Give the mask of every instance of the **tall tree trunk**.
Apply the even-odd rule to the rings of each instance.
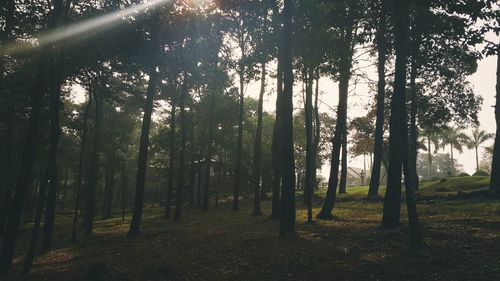
[[[368,194],[368,198],[377,198],[378,196],[380,182],[381,168],[384,150],[383,144],[383,140],[385,117],[385,93],[386,81],[385,82],[386,71],[385,66],[387,58],[388,48],[386,36],[387,24],[386,16],[387,6],[387,0],[380,0],[380,8],[379,23],[376,38],[378,58],[377,67],[378,76],[376,106],[376,117],[375,132],[373,164],[372,165],[369,189]]]
[[[292,27],[293,1],[289,0],[284,0],[283,13],[284,23],[281,50],[281,57],[278,59],[282,61],[283,73],[283,91],[281,101],[281,123],[280,127],[282,136],[281,143],[282,150],[281,158],[282,184],[280,206],[280,235],[291,235],[295,233],[295,220],[296,216],[295,203],[295,166],[294,151],[293,128],[293,76],[292,53],[291,47],[292,43]]]
[[[89,98],[83,117],[83,125],[81,138],[80,143],[79,161],[77,174],[75,196],[75,201],[73,218],[71,240],[72,242],[76,242],[77,236],[76,231],[77,233],[77,224],[80,201],[82,181],[83,169],[83,161],[85,153],[85,147],[87,135],[88,123],[88,117],[92,103],[93,99],[91,94],[89,94]]]
[[[189,183],[190,188],[189,193],[189,205],[192,205],[191,206],[195,204],[195,187],[196,177],[195,156],[195,147],[194,140],[195,142],[194,127],[194,113],[192,112],[191,116],[190,145],[190,150],[191,158],[190,162]]]
[[[232,206],[233,211],[237,211],[239,208],[238,204],[240,183],[241,179],[241,169],[243,138],[243,127],[244,105],[244,73],[243,66],[240,66],[239,76],[240,84],[239,104],[238,117],[238,128],[237,149],[235,173],[233,204],[233,208]],[[242,58],[244,57],[244,53],[242,53]],[[244,51],[244,49],[242,46],[241,50]]]
[[[347,189],[347,156],[347,130],[346,128],[343,134],[342,147],[342,152],[341,150],[342,155],[341,166],[341,173],[339,189],[339,193],[342,194],[346,194],[347,192],[346,187]]]
[[[42,99],[44,95],[46,86],[46,77],[48,62],[48,57],[47,50],[43,49],[40,58],[34,84],[31,90],[32,101],[30,115],[25,135],[21,159],[21,163],[16,183],[14,197],[10,206],[10,210],[5,230],[5,235],[2,241],[3,246],[0,256],[0,275],[7,273],[11,267],[15,243],[25,199],[29,188],[32,176],[37,146],[38,142],[37,137],[39,127],[42,105]]]
[[[109,180],[107,189],[105,190],[104,205],[105,207],[103,211],[103,219],[108,219],[112,218],[112,206],[114,189],[115,181],[115,177],[113,164],[111,162],[109,169]]]
[[[412,177],[414,176],[412,167],[413,163],[410,158],[412,152],[411,148],[409,144],[409,138],[407,121],[407,117],[406,106],[402,106],[403,120],[403,132],[402,130],[403,138],[403,156],[402,160],[403,164],[405,187],[405,194],[407,206],[407,212],[409,228],[410,247],[414,249],[418,249],[422,247],[423,243],[419,225],[419,221],[417,211],[415,193],[415,181]]]
[[[40,226],[42,215],[44,209],[46,198],[46,191],[49,184],[49,180],[52,175],[54,167],[52,166],[56,162],[51,159],[49,159],[47,163],[46,170],[42,180],[41,179],[38,195],[38,201],[36,205],[35,217],[30,241],[27,252],[23,267],[23,273],[27,273],[31,270],[35,254],[36,248],[39,238]],[[51,156],[48,157],[51,158]]]
[[[497,68],[496,79],[497,77],[496,86],[495,111],[496,131],[494,145],[492,161],[492,171],[490,179],[490,188],[494,193],[495,197],[500,197],[500,139],[498,138],[500,135],[500,42],[497,46]]]
[[[126,197],[127,183],[126,185],[127,179],[126,173],[127,161],[127,153],[126,153],[122,163],[122,169],[121,188],[121,201],[122,217],[122,221],[125,221],[125,213]]]
[[[282,178],[281,165],[281,107],[283,91],[283,60],[281,59],[282,55],[282,47],[280,47],[281,41],[278,41],[278,57],[276,79],[277,86],[276,91],[276,100],[275,121],[273,129],[273,135],[271,147],[272,182],[272,205],[270,219],[279,219],[280,215],[280,190]],[[281,22],[278,4],[273,5],[273,15],[276,15],[271,22],[275,23]],[[276,34],[278,39],[282,37],[281,28],[277,23],[275,30],[277,30]]]
[[[99,158],[98,156],[101,148],[102,121],[103,95],[101,86],[96,90],[92,90],[92,94],[94,95],[95,109],[95,122],[93,146],[89,167],[87,187],[88,187],[86,197],[84,220],[83,222],[86,235],[91,234],[93,230],[93,223],[95,215],[95,209],[97,189],[99,174]]]
[[[180,102],[179,106],[180,106],[181,143],[180,148],[179,157],[178,182],[176,192],[176,207],[175,212],[174,221],[179,221],[181,217],[182,208],[183,202],[183,191],[185,175],[184,174],[185,159],[187,136],[187,124],[185,108],[186,99],[189,91],[188,86],[187,75],[185,72],[184,79],[181,91]]]
[[[169,160],[168,179],[167,192],[166,197],[164,217],[166,218],[170,218],[172,199],[174,187],[175,179],[175,168],[176,146],[176,140],[175,142],[176,130],[176,106],[175,99],[173,96],[171,102],[170,122],[169,145]]]
[[[57,173],[58,169],[57,160],[57,150],[61,134],[60,121],[60,109],[61,103],[60,99],[61,93],[62,75],[61,71],[62,63],[61,59],[62,55],[60,52],[55,55],[59,57],[51,64],[55,69],[52,71],[53,81],[51,81],[50,98],[50,147],[49,152],[54,155],[49,155],[50,161],[54,162],[50,165],[51,167],[50,182],[48,188],[45,223],[44,221],[43,238],[41,248],[42,253],[50,249],[52,242],[53,227],[55,218],[58,183],[58,178]]]
[[[430,134],[429,132],[427,136],[428,150],[428,166],[429,172],[428,170],[429,178],[428,177],[429,181],[432,177],[432,160],[431,143]]]
[[[388,180],[384,204],[382,226],[390,228],[394,228],[398,226],[400,222],[401,186],[401,177],[403,158],[403,154],[407,154],[408,147],[406,142],[405,129],[406,125],[404,121],[406,118],[405,114],[406,68],[408,60],[408,53],[409,27],[408,23],[409,13],[409,0],[403,0],[394,2],[395,28],[395,39],[396,59],[394,89],[394,93],[391,102],[390,132],[389,141],[389,157]]]
[[[196,205],[197,207],[201,207],[202,204],[201,203],[202,199],[201,192],[202,183],[203,175],[202,176],[203,167],[201,162],[198,162],[197,173],[196,192]],[[199,159],[201,159],[202,154],[200,152]]]
[[[145,180],[146,182],[147,163],[149,139],[149,134],[151,122],[151,117],[153,109],[153,102],[157,89],[157,85],[159,74],[156,69],[156,65],[150,68],[149,74],[150,78],[148,85],[146,96],[146,102],[144,108],[144,113],[139,148],[137,175],[137,179],[134,204],[134,209],[130,229],[128,235],[132,236],[140,235],[142,214],[144,202]],[[158,32],[158,27],[156,27],[152,33]],[[152,24],[155,26],[158,24]]]
[[[160,33],[159,12],[156,10],[151,18],[151,34],[152,40],[151,44],[155,51],[153,55],[152,64],[149,70],[149,78],[144,109],[143,121],[140,140],[138,162],[136,186],[133,215],[128,236],[136,236],[140,234],[143,207],[144,203],[144,196],[146,176],[150,127],[151,123],[151,117],[153,109],[153,103],[157,88],[159,78],[159,74],[156,68],[155,61],[159,52],[159,39]]]
[[[6,114],[7,128],[5,134],[5,140],[2,136],[2,141],[5,145],[4,153],[0,164],[0,175],[2,179],[0,183],[0,237],[3,236],[7,219],[12,192],[13,182],[13,171],[12,167],[14,163],[12,157],[13,126],[14,120],[14,105],[10,98],[10,94],[7,98],[7,107],[8,112]],[[11,36],[11,33],[14,25],[15,1],[13,0],[7,0],[5,5],[4,24],[3,31],[0,31],[0,46],[6,44]],[[0,52],[0,87],[3,88],[5,64],[6,56],[5,52]]]
[[[455,175],[454,166],[454,160],[453,149],[453,145],[454,144],[450,143],[450,149],[451,165],[451,176],[454,176]]]
[[[206,161],[205,166],[205,175],[204,173],[205,178],[203,184],[203,192],[202,209],[203,213],[208,211],[209,201],[209,194],[211,171],[211,164],[213,153],[213,145],[215,120],[215,116],[214,108],[215,104],[216,90],[214,86],[211,90],[209,100],[210,98],[210,105],[208,125],[208,134],[207,151],[205,161]]]
[[[320,219],[328,219],[332,218],[332,211],[335,204],[339,175],[340,154],[343,140],[346,133],[347,125],[347,103],[349,87],[350,74],[352,63],[352,46],[351,48],[352,38],[353,26],[349,26],[346,30],[342,49],[344,53],[340,62],[339,79],[339,101],[337,109],[337,121],[336,123],[334,137],[332,141],[332,149],[329,179],[327,193],[322,207],[317,217]]]
[[[410,93],[411,97],[410,110],[410,123],[409,144],[410,154],[408,160],[411,162],[409,166],[411,168],[410,172],[412,173],[411,178],[413,182],[412,184],[416,192],[419,188],[419,179],[417,169],[418,145],[418,139],[417,116],[418,103],[417,98],[418,92],[416,87],[417,67],[417,60],[419,39],[415,37],[412,41],[411,54],[410,84]]]
[[[313,174],[316,169],[315,164],[315,142],[313,134],[313,75],[314,73],[311,67],[303,66],[307,69],[305,70],[306,74],[306,88],[305,111],[305,118],[306,140],[306,165],[305,176],[304,197],[306,201],[307,209],[307,222],[310,223],[312,222],[312,193],[314,188],[315,180]]]
[[[263,100],[265,91],[266,81],[266,63],[262,61],[261,72],[261,86],[259,95],[257,115],[257,127],[256,131],[254,147],[253,170],[254,192],[254,202],[253,215],[262,215],[260,203],[261,197],[261,184],[260,186],[261,178],[261,160],[262,140],[263,106]]]

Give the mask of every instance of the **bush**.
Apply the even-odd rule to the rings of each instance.
[[[442,178],[438,181],[441,183],[448,181],[447,180],[447,178]]]
[[[490,175],[486,172],[482,170],[480,170],[476,171],[473,175],[474,176],[488,176]]]
[[[469,177],[470,175],[468,173],[464,172],[461,173],[457,176],[462,177]]]

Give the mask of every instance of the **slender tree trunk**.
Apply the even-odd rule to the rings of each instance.
[[[202,203],[201,205],[202,198],[201,193],[202,181],[203,177],[202,172],[202,163],[200,162],[198,163],[197,172],[196,193],[196,205],[197,207],[201,207]],[[200,152],[200,160],[202,156]]]
[[[151,117],[153,109],[153,102],[157,89],[159,74],[156,69],[156,65],[150,68],[149,74],[150,78],[148,85],[146,96],[146,102],[144,108],[144,113],[139,148],[137,175],[137,179],[134,204],[134,209],[130,229],[128,235],[131,236],[135,236],[140,235],[142,214],[144,202],[145,180],[146,182],[147,163],[149,139],[149,134],[151,122]],[[153,27],[153,33],[158,32],[158,27]],[[153,34],[152,36],[158,36]],[[152,25],[156,26],[157,24]]]
[[[413,153],[409,144],[409,138],[407,120],[406,106],[402,106],[403,116],[403,132],[402,130],[403,138],[403,166],[404,174],[405,190],[405,194],[407,206],[407,212],[409,228],[410,247],[414,249],[420,249],[423,245],[422,237],[421,235],[417,210],[416,204],[415,189],[414,185],[416,180],[412,179],[413,175],[413,163],[410,158],[410,154]]]
[[[278,46],[277,78],[276,81],[277,85],[276,92],[276,102],[275,121],[273,129],[273,135],[271,147],[272,180],[272,196],[271,219],[280,219],[280,189],[282,180],[281,163],[281,114],[281,107],[283,91],[283,60],[281,59],[282,55],[282,47]],[[280,22],[278,4],[273,5],[273,15],[276,15],[272,22],[276,23]],[[280,26],[276,26],[277,39],[282,37]],[[282,44],[280,40],[278,44]]]
[[[233,207],[233,211],[237,211],[239,208],[238,204],[240,183],[241,179],[241,164],[243,140],[243,127],[244,105],[244,73],[243,66],[240,66],[239,76],[240,84],[239,108],[238,115],[238,129],[237,148],[235,176],[234,186]],[[244,57],[244,53],[242,53],[242,58]],[[244,49],[242,46],[241,50],[244,51]]]
[[[417,169],[418,145],[417,111],[418,105],[417,97],[418,93],[416,86],[417,68],[417,60],[419,39],[415,37],[412,41],[411,52],[410,86],[411,103],[410,106],[410,129],[409,138],[410,154],[408,160],[412,163],[408,166],[411,167],[410,173],[412,173],[411,178],[413,181],[412,185],[415,191],[418,191],[419,187],[419,179]]]
[[[451,165],[451,176],[454,176],[455,175],[454,166],[454,161],[453,148],[453,144],[450,143],[450,149]]]
[[[121,189],[122,187],[121,194],[121,201],[122,217],[122,221],[125,221],[125,213],[126,197],[127,183],[126,185],[127,180],[126,171],[127,161],[126,156],[125,154],[122,165],[122,170]]]
[[[384,204],[382,226],[390,228],[394,228],[398,226],[400,222],[401,186],[401,177],[403,158],[403,154],[407,154],[408,147],[404,140],[407,139],[404,132],[407,132],[404,120],[406,120],[405,112],[406,70],[408,59],[408,52],[409,28],[408,24],[409,12],[409,0],[402,0],[394,2],[395,26],[395,38],[396,60],[394,88],[394,93],[391,102],[390,133],[389,140],[389,157],[388,180]]]
[[[107,189],[105,190],[104,205],[105,207],[103,213],[103,219],[108,219],[112,218],[112,208],[113,196],[115,181],[114,167],[110,163],[109,172],[109,181]]]
[[[168,181],[167,192],[166,197],[164,218],[170,218],[172,199],[174,187],[175,179],[175,165],[176,147],[176,143],[175,138],[176,132],[176,105],[173,97],[172,96],[171,105],[170,121],[169,148],[169,160]]]
[[[77,224],[78,216],[80,201],[82,180],[83,170],[83,161],[85,153],[85,147],[87,135],[88,121],[88,117],[89,113],[92,103],[92,94],[89,94],[89,98],[83,117],[83,125],[80,146],[79,160],[77,176],[76,183],[74,212],[73,217],[72,230],[71,241],[76,243],[77,236],[76,231],[77,233]]]
[[[385,117],[385,89],[386,85],[385,76],[385,66],[387,58],[388,47],[386,43],[386,26],[387,22],[386,20],[387,0],[381,0],[379,22],[376,38],[378,58],[377,66],[378,76],[376,106],[376,118],[373,163],[371,171],[370,186],[369,184],[368,198],[374,199],[378,197],[379,186],[380,184],[381,166],[384,152],[383,140]]]
[[[492,171],[490,179],[490,188],[494,193],[495,197],[500,197],[500,139],[498,138],[500,135],[500,42],[497,46],[498,50],[497,57],[496,89],[495,106],[495,111],[496,131],[494,145],[492,161]]]
[[[8,104],[7,123],[7,127],[4,140],[5,148],[4,158],[0,159],[0,175],[3,179],[0,183],[0,237],[3,236],[9,210],[9,205],[11,200],[13,183],[13,171],[12,167],[14,163],[12,157],[13,126],[14,120],[14,106],[12,101],[7,97]],[[2,32],[0,32],[0,45],[4,45],[9,39],[14,25],[15,1],[13,0],[7,0],[5,4],[4,17],[4,27]],[[5,67],[6,54],[2,52],[0,54],[0,87],[3,87]]]
[[[181,139],[181,143],[179,155],[178,183],[176,193],[176,207],[175,212],[174,221],[179,221],[181,217],[182,208],[183,202],[183,192],[185,175],[184,174],[185,159],[187,136],[187,124],[185,108],[186,99],[188,94],[188,86],[187,75],[185,72],[185,77],[183,83],[181,91],[180,101],[180,105]]]
[[[86,196],[85,211],[83,224],[87,235],[91,234],[93,230],[93,223],[95,215],[95,211],[96,197],[99,174],[99,159],[98,155],[101,148],[102,121],[103,93],[101,87],[97,90],[93,90],[93,92],[95,103],[95,124],[94,133],[93,148],[90,161],[87,186],[88,188]]]
[[[194,113],[192,112],[191,122],[190,141],[190,150],[191,158],[190,163],[191,163],[190,167],[189,178],[189,184],[190,188],[189,193],[189,205],[192,205],[191,206],[195,204],[195,185],[196,177],[195,156],[195,147],[194,140],[195,142],[194,129]]]
[[[339,192],[341,194],[346,194],[347,192],[346,187],[347,189],[347,156],[347,130],[346,128],[343,134],[342,147],[342,152],[341,150],[342,155],[341,166],[341,172]]]
[[[49,180],[52,175],[54,167],[52,166],[56,162],[51,159],[49,159],[47,163],[46,170],[42,180],[41,179],[38,195],[38,201],[36,205],[35,217],[33,226],[32,231],[31,237],[23,267],[23,273],[27,273],[31,270],[39,237],[41,219],[45,204],[47,191],[47,188],[49,184]],[[51,156],[48,157],[51,158]]]
[[[7,273],[11,267],[17,233],[26,196],[31,181],[37,146],[38,143],[37,138],[40,121],[41,111],[43,105],[42,100],[45,92],[46,82],[46,77],[48,62],[48,57],[47,50],[42,50],[35,80],[31,91],[32,101],[30,115],[25,135],[20,167],[15,188],[15,192],[13,200],[11,204],[8,218],[5,230],[5,234],[2,241],[3,246],[0,256],[0,275]]]
[[[281,57],[279,58],[282,62],[283,72],[283,91],[281,101],[281,124],[280,126],[282,139],[281,140],[281,160],[282,182],[280,206],[280,235],[290,235],[295,234],[295,220],[296,216],[295,203],[295,166],[294,151],[293,128],[293,76],[292,53],[291,47],[292,43],[292,27],[293,1],[289,0],[284,0],[283,15],[284,20],[281,50]]]
[[[306,145],[306,165],[305,176],[304,197],[306,202],[307,208],[307,222],[310,223],[312,222],[312,193],[314,188],[315,180],[313,174],[316,168],[315,165],[315,150],[314,148],[315,142],[313,134],[313,70],[311,67],[303,66],[307,69],[305,70],[306,74],[306,89],[305,112]]]
[[[479,167],[478,152],[478,146],[475,146],[475,151],[476,167],[476,171],[479,171]]]
[[[57,173],[58,169],[57,160],[57,150],[61,134],[60,121],[59,117],[61,101],[60,102],[62,80],[61,79],[61,71],[62,63],[61,58],[62,54],[56,54],[59,58],[51,64],[55,69],[52,74],[54,79],[51,86],[50,93],[50,144],[51,148],[48,150],[54,155],[49,156],[52,162],[51,167],[50,182],[48,188],[46,211],[43,233],[43,238],[41,247],[41,251],[45,252],[49,250],[52,243],[53,227],[55,218],[58,183],[58,178]]]
[[[134,209],[129,232],[128,233],[129,236],[136,236],[140,234],[143,207],[144,203],[144,196],[146,176],[150,127],[151,123],[151,117],[153,109],[153,103],[155,95],[157,91],[157,86],[159,78],[159,72],[156,70],[157,66],[153,64],[149,70],[149,77],[148,86],[146,94],[146,102],[144,108],[144,114],[139,147],[138,164],[136,186],[134,205]],[[157,50],[153,55],[153,59],[156,59],[159,51],[159,29],[159,14],[157,10],[151,19],[151,29],[152,45],[155,50]]]
[[[207,152],[205,160],[206,161],[205,166],[206,169],[204,174],[205,178],[203,184],[203,191],[202,210],[204,212],[208,212],[209,198],[210,179],[211,173],[211,164],[213,152],[213,145],[215,118],[214,114],[215,98],[216,93],[215,88],[211,90],[210,97],[210,108],[208,124],[208,135]]]
[[[353,27],[349,26],[346,30],[343,46],[341,47],[344,53],[341,60],[339,74],[340,74],[339,83],[339,100],[337,110],[337,119],[334,137],[332,141],[332,149],[330,169],[330,173],[327,192],[323,205],[317,217],[320,219],[331,219],[336,197],[339,176],[340,154],[343,140],[346,134],[347,122],[347,107],[348,91],[352,61],[352,51],[351,44]]]
[[[257,115],[257,126],[255,138],[254,151],[253,165],[254,197],[254,202],[253,215],[257,216],[262,214],[261,209],[260,203],[261,197],[261,184],[260,186],[261,178],[261,160],[262,136],[263,104],[263,100],[265,91],[266,81],[266,63],[262,61],[261,76],[261,86],[259,95]]]
[[[427,136],[428,148],[428,158],[429,180],[432,178],[432,158],[431,145],[430,134],[429,132]]]

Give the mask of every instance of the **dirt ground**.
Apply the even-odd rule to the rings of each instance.
[[[4,278],[8,280],[229,280],[434,280],[500,280],[500,201],[475,199],[469,200],[458,199],[454,200],[432,199],[420,201],[418,205],[426,247],[418,252],[409,249],[404,204],[401,229],[385,230],[380,228],[382,202],[369,202],[361,198],[351,198],[347,195],[341,197],[334,212],[335,219],[307,224],[302,202],[297,202],[297,235],[293,237],[278,237],[279,222],[269,219],[270,201],[263,201],[264,216],[250,216],[251,199],[243,200],[241,210],[237,212],[231,211],[230,203],[220,203],[218,208],[204,213],[194,207],[185,206],[182,221],[177,223],[162,218],[163,211],[160,206],[146,206],[142,235],[136,238],[126,237],[130,216],[123,223],[120,217],[96,222],[95,234],[90,237],[84,237],[80,233],[80,241],[74,244],[69,243],[71,214],[57,217],[55,249],[37,258],[32,272],[25,276],[20,276],[15,273]],[[18,272],[22,262],[22,255],[18,255],[15,261],[14,272]],[[25,238],[20,238],[19,252],[23,251]],[[29,225],[20,236],[27,236]],[[317,203],[314,213],[320,211]]]

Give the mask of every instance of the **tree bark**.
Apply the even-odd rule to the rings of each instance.
[[[61,133],[60,122],[61,90],[62,78],[61,80],[62,54],[60,52],[55,55],[59,57],[51,64],[55,69],[52,71],[53,79],[50,91],[50,146],[49,150],[51,154],[49,157],[50,161],[54,161],[50,165],[52,170],[50,174],[47,198],[46,213],[43,231],[43,238],[41,247],[41,251],[45,252],[50,249],[52,242],[53,227],[55,218],[58,183],[58,178],[57,173],[58,169],[57,160],[57,150]]]
[[[381,167],[384,150],[383,145],[383,140],[385,117],[385,90],[386,84],[385,77],[386,75],[385,70],[385,66],[387,58],[388,48],[386,35],[387,23],[387,16],[386,12],[388,8],[386,0],[380,0],[380,8],[379,23],[376,38],[378,58],[377,67],[378,76],[376,106],[376,117],[375,132],[373,164],[372,165],[369,189],[368,194],[368,198],[377,198],[378,196],[380,181]]]
[[[493,153],[492,162],[492,172],[490,178],[490,188],[494,193],[495,197],[500,197],[500,139],[498,138],[500,135],[500,42],[497,46],[497,59],[496,86],[495,109],[496,132],[495,136]]]
[[[32,101],[30,114],[25,136],[21,159],[21,163],[16,183],[14,196],[10,207],[10,211],[5,230],[5,235],[2,242],[3,246],[0,256],[0,275],[7,273],[11,267],[17,233],[26,196],[31,181],[37,146],[38,142],[37,137],[40,122],[41,110],[43,105],[42,100],[45,92],[46,84],[46,77],[48,62],[48,57],[47,50],[42,50],[34,83],[31,91]]]
[[[261,72],[261,86],[259,95],[257,115],[257,125],[255,139],[254,147],[253,170],[254,192],[254,202],[253,215],[257,216],[262,214],[261,209],[260,203],[261,197],[261,184],[260,186],[261,178],[261,161],[262,139],[263,105],[263,99],[265,91],[266,81],[266,63],[262,61]]]
[[[174,221],[179,221],[181,217],[182,208],[183,202],[183,197],[184,177],[185,179],[184,171],[186,147],[187,137],[187,127],[185,107],[186,100],[188,93],[188,87],[187,74],[184,72],[185,76],[181,91],[180,102],[179,107],[180,105],[181,141],[179,156],[178,181],[176,192],[176,206],[174,218]]]
[[[176,143],[175,138],[176,132],[176,106],[175,101],[173,96],[171,102],[170,123],[169,146],[169,158],[168,181],[167,192],[166,197],[164,218],[170,218],[172,199],[174,187],[175,179],[175,165],[176,147]]]
[[[240,189],[241,173],[241,167],[243,144],[243,128],[244,106],[244,74],[245,69],[243,63],[245,56],[245,43],[243,38],[240,38],[240,42],[239,42],[241,54],[241,59],[239,68],[239,80],[240,86],[239,99],[238,122],[238,128],[237,149],[235,173],[234,189],[233,202],[233,211],[237,211],[239,209],[238,202]],[[240,36],[243,37],[243,34]]]
[[[307,208],[307,222],[310,223],[312,222],[312,193],[314,189],[315,180],[313,174],[316,170],[315,163],[315,154],[316,152],[314,148],[315,144],[313,133],[313,73],[313,69],[304,65],[306,74],[305,80],[306,84],[305,116],[306,142],[306,165],[305,176],[304,197],[306,202]]]
[[[151,124],[151,117],[153,110],[153,102],[156,94],[159,75],[155,59],[159,53],[160,44],[159,43],[159,24],[159,12],[155,11],[151,19],[151,27],[152,47],[154,51],[152,60],[151,61],[152,64],[149,70],[149,79],[146,94],[146,99],[144,107],[144,113],[139,148],[136,188],[135,194],[134,207],[130,228],[127,236],[136,236],[140,234],[141,228],[141,224],[144,201],[145,184],[146,178],[150,126]]]
[[[342,194],[346,194],[347,192],[346,187],[347,189],[347,156],[347,125],[346,128],[343,134],[342,145],[342,149],[341,154],[342,152],[341,165],[341,173],[339,189],[339,193]]]
[[[88,117],[92,103],[93,99],[92,98],[92,94],[89,94],[89,98],[83,117],[83,125],[81,138],[80,143],[80,148],[78,170],[77,175],[75,195],[75,202],[73,218],[72,229],[71,241],[76,243],[77,236],[76,231],[77,233],[77,224],[78,216],[80,201],[82,180],[83,168],[83,161],[85,153],[85,147],[87,135],[88,124]]]
[[[382,226],[389,228],[394,228],[399,226],[400,221],[401,187],[401,174],[402,170],[403,156],[409,148],[404,142],[407,137],[404,132],[408,132],[405,129],[405,115],[406,69],[408,58],[408,53],[409,27],[408,23],[409,17],[409,0],[402,0],[394,2],[395,28],[395,38],[396,60],[394,89],[394,93],[391,102],[390,132],[389,141],[389,157],[388,180],[384,204]]]
[[[284,23],[281,50],[281,57],[279,58],[282,62],[283,72],[283,90],[281,104],[281,148],[281,161],[282,181],[280,207],[280,235],[291,235],[295,234],[295,220],[296,216],[295,205],[295,166],[294,151],[293,128],[293,77],[292,54],[291,46],[292,44],[292,27],[293,1],[289,0],[284,0],[283,13]]]
[[[351,46],[353,26],[349,26],[345,31],[345,36],[342,48],[343,54],[339,66],[339,100],[337,110],[337,121],[336,123],[334,137],[332,141],[332,149],[330,171],[327,193],[322,207],[317,217],[320,219],[331,219],[336,197],[339,175],[340,155],[342,144],[346,133],[347,125],[347,107],[348,91],[352,61],[352,50]]]
[[[91,234],[93,230],[93,223],[95,215],[95,209],[96,197],[99,174],[99,153],[101,148],[102,120],[103,95],[101,86],[104,83],[98,82],[100,84],[99,89],[95,89],[90,93],[94,95],[95,109],[95,123],[93,144],[93,148],[89,165],[88,180],[87,186],[88,188],[86,196],[84,219],[83,224],[87,235]]]

